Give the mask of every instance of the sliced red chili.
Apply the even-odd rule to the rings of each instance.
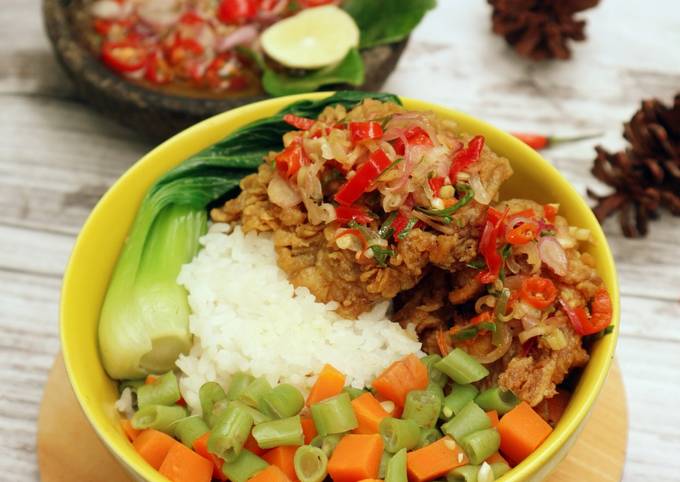
[[[247,76],[243,75],[233,74],[228,77],[229,84],[228,89],[230,91],[239,91],[244,89],[251,84]]]
[[[479,160],[485,142],[483,136],[475,136],[470,141],[467,146],[458,150],[453,156],[449,173],[449,176],[452,182],[456,181],[458,173],[464,170],[474,163]]]
[[[300,138],[296,138],[280,153],[275,158],[276,167],[281,176],[287,179],[296,174],[302,165],[309,163],[309,160],[305,152]]]
[[[536,214],[534,210],[530,208],[529,208],[510,214],[508,217],[508,221],[512,224],[512,220],[518,218],[522,217],[525,218],[530,218],[532,219],[536,217]]]
[[[159,85],[169,83],[173,78],[173,73],[160,51],[155,51],[150,53],[148,57],[145,69],[145,79],[154,84]]]
[[[407,129],[404,135],[409,145],[433,146],[433,143],[428,134],[423,128],[416,126]],[[405,155],[405,146],[404,142],[401,138],[397,138],[392,144],[395,150],[398,155]]]
[[[438,197],[440,192],[441,187],[444,185],[445,179],[444,177],[434,177],[429,179],[428,180],[428,184],[432,191],[433,191],[433,196]]]
[[[550,279],[536,276],[524,279],[520,288],[520,298],[536,308],[541,309],[547,308],[549,306],[555,301],[558,291],[554,284]]]
[[[221,0],[217,11],[217,15],[220,21],[227,24],[242,24],[254,18],[258,12],[258,0]]]
[[[177,65],[184,62],[189,58],[202,55],[204,51],[204,47],[197,41],[191,38],[183,38],[179,36],[176,36],[169,51],[168,58],[169,62],[174,65]]]
[[[491,312],[487,311],[485,311],[474,317],[469,321],[469,324],[474,326],[477,325],[487,322],[493,321],[493,317]]]
[[[536,239],[539,231],[539,225],[530,221],[529,223],[523,223],[509,231],[506,235],[507,242],[514,245],[521,245],[526,244]]]
[[[205,21],[199,14],[194,11],[185,12],[180,18],[179,22],[185,25],[202,25]]]
[[[547,221],[554,224],[558,210],[557,206],[553,204],[545,204],[543,207],[544,212],[544,216]]]
[[[560,303],[567,315],[575,331],[582,336],[591,335],[599,332],[608,327],[611,323],[613,310],[610,296],[606,289],[600,288],[596,292],[591,304],[591,311],[590,316],[587,312],[584,307],[571,308],[563,299],[560,299]]]
[[[147,53],[145,49],[136,42],[130,39],[127,39],[116,42],[106,41],[102,43],[101,52],[102,60],[106,65],[115,70],[122,73],[127,73],[139,70],[144,67],[147,59]]]
[[[357,238],[361,243],[362,247],[362,251],[368,250],[368,244],[365,238],[359,229],[345,229],[339,234],[335,238],[336,240],[348,235],[351,235]]]
[[[334,196],[335,201],[342,205],[351,205],[363,194],[367,191],[373,182],[391,163],[390,159],[383,150],[379,149],[371,153],[367,161],[359,167],[354,176],[347,181]]]
[[[504,228],[504,222],[508,211],[501,213],[492,207],[487,210],[487,217],[480,241],[479,246],[479,250],[484,258],[487,269],[479,274],[479,281],[484,284],[488,284],[494,282],[500,273],[500,269],[503,263],[503,257],[498,253],[497,244],[498,240]]]
[[[399,235],[402,233],[409,223],[409,217],[405,215],[402,211],[399,211],[397,215],[391,224],[391,228],[394,230],[392,235],[395,242],[399,240]]]
[[[336,206],[336,220],[344,224],[352,220],[353,220],[360,224],[365,225],[370,223],[373,219],[368,213],[368,210],[362,207],[354,206]]]
[[[525,133],[512,133],[512,135],[537,151],[546,147],[550,144],[550,138],[544,135],[539,134]]]
[[[349,124],[350,140],[355,143],[370,139],[380,139],[383,135],[383,130],[379,122],[372,121],[366,122],[350,122]]]
[[[311,128],[315,124],[315,120],[302,117],[291,114],[286,114],[283,118],[284,121],[297,129],[302,130],[307,130]]]

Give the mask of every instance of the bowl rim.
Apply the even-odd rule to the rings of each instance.
[[[407,97],[399,96],[402,102],[410,108],[418,110],[431,110],[475,126],[475,130],[493,134],[496,143],[507,143],[533,162],[537,162],[563,185],[567,186],[574,203],[570,208],[579,210],[590,219],[590,224],[594,229],[593,235],[597,243],[603,243],[605,258],[604,263],[610,274],[610,290],[614,311],[612,321],[614,328],[612,333],[596,343],[605,345],[598,348],[602,366],[590,379],[590,384],[581,390],[585,392],[579,405],[571,417],[565,417],[541,446],[503,478],[503,482],[517,482],[536,476],[546,464],[557,456],[561,458],[582,426],[601,390],[612,362],[620,330],[619,286],[613,256],[601,227],[584,199],[557,169],[536,151],[506,132],[474,117],[451,108]],[[168,139],[144,155],[121,175],[100,199],[91,212],[78,235],[64,274],[60,298],[60,340],[68,377],[77,399],[90,424],[110,451],[129,469],[151,481],[163,480],[162,476],[142,460],[128,460],[115,449],[119,443],[102,430],[79,381],[74,374],[74,367],[77,363],[77,351],[72,348],[65,334],[64,323],[67,299],[74,274],[74,267],[85,242],[85,236],[102,206],[109,203],[115,192],[120,190],[160,154],[174,145],[188,142],[202,132],[217,128],[223,129],[222,136],[244,124],[238,119],[271,108],[279,109],[293,102],[304,99],[319,99],[334,93],[325,91],[273,98],[264,100],[233,109],[200,122]]]

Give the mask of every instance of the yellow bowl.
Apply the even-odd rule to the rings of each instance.
[[[159,176],[189,156],[219,140],[232,131],[254,120],[272,115],[291,102],[303,99],[320,99],[329,93],[316,93],[272,99],[238,108],[204,121],[173,137],[146,155],[123,175],[100,200],[85,224],[77,240],[65,274],[60,309],[61,339],[64,358],[71,383],[85,414],[104,443],[126,468],[140,480],[159,482],[167,480],[146,463],[134,450],[123,434],[114,405],[117,395],[116,385],[105,373],[98,353],[97,324],[102,301],[117,257],[144,193]],[[577,437],[606,377],[612,359],[619,330],[619,294],[613,258],[599,224],[582,198],[557,170],[532,149],[505,132],[474,118],[447,108],[412,99],[401,98],[408,109],[433,111],[440,116],[456,121],[463,132],[483,135],[491,148],[511,161],[515,173],[502,190],[502,197],[526,197],[541,202],[560,202],[560,211],[571,224],[591,229],[595,242],[590,250],[596,258],[599,272],[613,297],[615,331],[595,344],[591,358],[563,418],[550,436],[537,451],[501,479],[508,482],[541,480],[561,461]]]

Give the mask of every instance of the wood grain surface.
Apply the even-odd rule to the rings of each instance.
[[[41,482],[71,482],[75,480],[91,482],[133,482],[132,478],[120,465],[98,438],[81,409],[69,383],[62,356],[58,355],[50,372],[40,409],[37,444]],[[621,477],[625,455],[627,435],[627,414],[624,390],[619,366],[615,362],[583,431],[565,459],[548,478],[546,482],[565,482],[578,481],[618,482]],[[72,443],[64,443],[65,438],[71,439]]]
[[[50,366],[58,350],[58,301],[62,273],[74,240],[89,211],[109,185],[152,145],[134,133],[115,125],[82,103],[54,60],[42,28],[39,0],[3,0],[0,18],[0,326],[0,452],[0,481],[38,481],[35,437],[39,403]],[[467,112],[509,130],[565,134],[603,131],[603,138],[548,150],[545,154],[583,194],[587,185],[605,191],[589,174],[595,142],[612,149],[622,148],[621,123],[629,119],[643,98],[655,96],[668,102],[680,87],[680,3],[676,0],[603,0],[598,8],[586,12],[588,41],[574,45],[574,58],[569,62],[532,64],[515,56],[499,38],[490,33],[489,8],[484,0],[439,0],[439,6],[419,27],[385,90],[436,102]],[[653,224],[647,240],[623,239],[614,219],[604,225],[617,262],[622,289],[622,333],[617,355],[622,369],[630,413],[630,430],[624,480],[673,481],[680,473],[680,413],[677,409],[680,387],[680,219],[665,215]]]

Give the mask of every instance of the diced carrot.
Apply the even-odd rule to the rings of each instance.
[[[249,479],[248,482],[290,482],[290,480],[281,470],[281,469],[274,465],[270,465],[270,466],[263,470],[259,472],[254,476]]]
[[[263,453],[262,458],[270,464],[276,466],[292,481],[298,481],[295,471],[294,464],[294,457],[295,453],[298,448],[297,446],[280,446]]]
[[[515,465],[519,463],[531,454],[548,436],[552,430],[549,424],[542,419],[527,403],[523,401],[501,418],[497,428],[501,438],[500,449],[501,453]]]
[[[304,440],[305,444],[310,444],[312,439],[317,435],[317,431],[312,418],[310,417],[301,417],[301,423],[304,435]]]
[[[257,442],[251,433],[248,437],[244,445],[244,448],[250,451],[259,456],[265,453],[267,449],[262,449]]]
[[[437,479],[457,467],[465,465],[470,462],[462,449],[449,437],[443,437],[437,441],[420,449],[407,453],[407,466],[409,481],[414,482],[423,482]]]
[[[493,428],[497,427],[499,420],[498,414],[496,410],[491,410],[493,411],[487,411],[486,414],[490,420]]]
[[[181,443],[175,442],[168,452],[158,471],[163,475],[173,482],[210,482],[212,478],[213,465],[211,461],[203,457],[190,449]]]
[[[308,396],[306,404],[309,406],[313,404],[339,394],[343,391],[346,376],[329,364],[325,364],[320,373]]]
[[[358,482],[383,482],[383,480],[381,479],[362,479],[362,480]]]
[[[403,407],[408,391],[424,389],[428,386],[428,374],[427,367],[413,354],[411,354],[393,363],[379,376],[372,383],[373,388],[383,397],[394,402],[398,407]]]
[[[383,407],[379,401],[370,393],[366,392],[351,402],[359,425],[353,432],[359,434],[378,433],[378,427],[381,421],[390,415]]]
[[[172,446],[177,443],[175,439],[164,433],[153,429],[147,429],[140,433],[133,443],[135,449],[154,469],[158,470]]]
[[[548,417],[549,421],[554,423],[558,422],[561,418],[569,402],[570,398],[569,392],[564,391],[560,390],[556,395],[549,399],[547,399]]]
[[[349,434],[342,438],[333,452],[328,464],[328,472],[334,482],[352,482],[365,479],[373,479],[377,478],[384,447],[382,437],[378,434]]]
[[[507,461],[499,452],[496,452],[490,456],[484,461],[488,463],[488,464],[497,463],[503,463],[507,465],[509,465]]]
[[[145,384],[148,385],[154,383],[157,379],[157,377],[151,374],[147,376],[145,380]]]
[[[211,461],[213,465],[212,478],[222,482],[227,481],[227,478],[222,471],[222,466],[224,465],[224,461],[219,457],[213,454],[208,451],[208,440],[210,436],[210,432],[207,433],[196,439],[193,444],[193,448],[198,454]]]
[[[139,435],[143,431],[134,428],[131,423],[132,422],[128,419],[121,420],[121,425],[129,441],[133,442]]]

